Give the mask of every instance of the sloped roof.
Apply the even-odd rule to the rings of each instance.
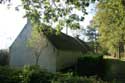
[[[43,30],[44,34],[46,35],[48,39],[57,49],[64,50],[78,51],[82,51],[83,53],[89,51],[90,50],[88,45],[83,41],[79,39],[75,38],[72,37],[65,34],[61,32],[59,32],[61,33],[57,35],[56,33],[55,35],[56,31],[55,29],[51,29],[51,33],[48,33],[49,28],[48,30],[46,29],[47,30]]]
[[[65,34],[61,32],[59,32],[61,33],[57,35],[56,33],[55,35],[56,31],[56,30],[51,28],[51,27],[52,26],[44,25],[43,23],[43,27],[46,29],[42,29],[42,31],[44,34],[53,45],[54,46],[56,46],[54,47],[60,50],[65,50],[76,51],[80,51],[84,53],[90,50],[88,45],[83,41],[79,39],[75,38],[72,37]],[[31,29],[31,24],[28,20],[27,23],[24,27],[23,29],[18,36],[22,34],[21,33],[26,29],[24,28],[29,28],[27,27],[29,24]],[[14,41],[11,46],[13,45],[15,41]],[[50,30],[51,29],[51,32]]]

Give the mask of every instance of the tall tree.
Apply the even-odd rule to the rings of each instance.
[[[96,53],[97,51],[98,45],[98,41],[97,40],[99,35],[96,29],[96,28],[91,25],[89,25],[86,29],[85,34],[88,38],[88,40],[90,43],[92,47],[94,52]]]
[[[94,18],[95,25],[98,26],[98,30],[101,35],[100,35],[99,39],[102,46],[109,49],[109,52],[113,53],[119,56],[117,57],[120,57],[120,55],[123,50],[123,46],[125,46],[125,3],[124,5],[125,1],[123,0],[100,0],[100,1],[97,6],[97,12]],[[125,51],[125,48],[124,49]]]

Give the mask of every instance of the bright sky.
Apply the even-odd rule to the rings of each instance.
[[[9,47],[18,35],[23,28],[26,23],[26,19],[24,17],[23,19],[24,11],[23,9],[18,11],[15,11],[15,8],[18,4],[19,6],[21,2],[20,1],[22,0],[12,0],[11,5],[12,5],[10,9],[8,9],[6,5],[1,5],[0,3],[0,49],[5,49]],[[86,18],[85,20],[81,25],[87,26],[89,23],[89,22],[92,18],[94,14],[94,13],[90,11],[92,11],[91,8],[95,6],[93,4],[88,8],[88,12],[90,13],[92,13],[84,17]]]
[[[16,37],[20,32],[24,26],[26,22],[26,19],[22,18],[24,14],[24,11],[23,10],[17,11],[15,11],[15,7],[17,3],[21,3],[19,1],[21,0],[12,0],[13,2],[11,3],[13,3],[10,9],[8,9],[6,5],[1,5],[0,3],[0,49],[8,48],[15,39]]]

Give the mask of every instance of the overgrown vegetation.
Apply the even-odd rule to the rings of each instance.
[[[86,55],[80,57],[78,60],[77,66],[77,70],[78,74],[83,75],[92,76],[90,75],[95,75],[102,76],[103,72],[104,74],[105,68],[103,67],[105,67],[104,63],[105,65],[103,57],[101,54],[93,53],[89,52],[91,53],[84,54]]]
[[[75,76],[71,73],[61,74],[63,73],[58,73],[52,74],[54,73],[49,73],[40,69],[38,66],[25,66],[24,68],[20,69],[13,68],[7,67],[0,67],[0,82],[3,83],[98,83],[96,82],[101,83],[109,83],[107,82],[105,82],[100,79],[99,79],[96,77],[84,77],[76,75]],[[116,83],[114,82],[109,82],[111,83]]]
[[[8,65],[9,63],[9,54],[8,50],[0,50],[0,65]]]

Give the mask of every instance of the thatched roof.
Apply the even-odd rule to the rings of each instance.
[[[49,34],[48,32],[50,29],[47,30],[46,28],[45,30],[43,30],[44,33],[50,42],[58,49],[63,50],[78,51],[86,52],[90,50],[89,46],[83,41],[79,39],[75,38],[72,37],[65,34],[61,32],[59,33],[61,34],[56,34],[55,35],[56,31],[55,29],[51,29],[51,31]]]
[[[43,24],[44,29],[42,29],[42,31],[44,34],[45,36],[46,34],[47,39],[52,43],[54,47],[60,50],[64,50],[77,51],[82,51],[83,53],[89,51],[90,50],[88,45],[83,41],[79,39],[75,38],[72,37],[65,34],[61,32],[59,32],[61,33],[57,35],[56,33],[55,35],[56,31],[56,30],[51,28],[51,26],[45,25]],[[21,33],[25,30],[25,28],[31,27],[29,28],[32,28],[31,25],[30,21],[28,21],[24,28],[18,36],[22,34]],[[15,42],[14,40],[13,44]],[[12,43],[11,47],[13,45]]]

